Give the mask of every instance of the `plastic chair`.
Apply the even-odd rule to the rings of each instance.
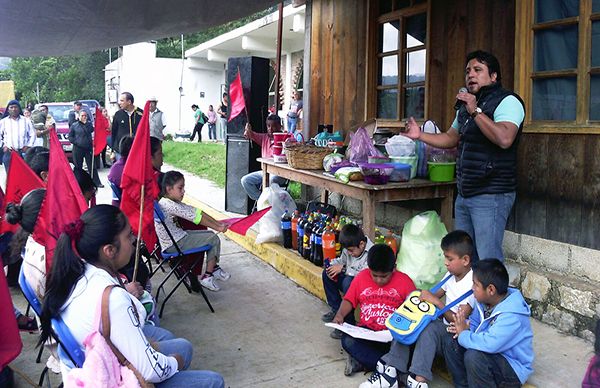
[[[112,205],[118,207],[120,203],[122,195],[122,189],[118,187],[113,183],[109,181],[109,184],[112,191]]]
[[[42,305],[33,289],[27,281],[25,277],[24,270],[24,265],[21,265],[18,281],[21,291],[36,315],[40,318],[42,311]],[[40,363],[41,357],[44,347],[40,345],[40,349],[36,358],[36,363]],[[46,371],[46,370],[44,370],[40,378],[40,386],[42,382]],[[29,314],[27,310],[26,315]]]
[[[165,216],[157,201],[154,201],[154,217],[155,221],[160,222],[166,231],[177,252],[171,252],[161,251],[162,260],[152,274],[162,268],[165,263],[170,262],[174,263],[171,270],[157,288],[155,299],[157,304],[159,301],[160,290],[165,290],[165,285],[169,278],[174,274],[178,280],[176,284],[170,291],[161,305],[159,316],[162,318],[163,311],[166,303],[175,291],[186,279],[198,265],[202,265],[203,261],[203,256],[198,256],[186,272],[181,272],[184,258],[189,255],[207,252],[213,247],[210,244],[186,250],[181,249],[172,235],[165,222]],[[199,291],[213,314],[215,311],[201,285]],[[191,290],[186,283],[186,287],[190,293]]]
[[[58,348],[59,359],[69,367],[76,367],[81,368],[85,360],[85,355],[84,351],[73,337],[69,329],[62,319],[61,317],[51,318],[51,324],[54,335],[59,345]]]

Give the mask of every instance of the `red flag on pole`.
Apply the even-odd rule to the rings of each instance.
[[[230,109],[230,116],[228,120],[229,121],[233,120],[236,117],[243,111],[246,109],[241,78],[240,74],[238,69],[238,73],[236,77],[229,87]]]
[[[22,349],[22,343],[17,323],[13,309],[13,305],[5,276],[4,271],[0,271],[0,317],[3,317],[0,320],[0,371],[19,355]]]
[[[3,204],[0,211],[2,218],[1,233],[14,232],[18,229],[18,225],[14,225],[7,222],[4,218],[6,205],[11,202],[16,204],[20,203],[23,196],[32,190],[45,187],[44,183],[28,165],[24,161],[17,152],[11,150],[11,155],[9,169],[7,176],[6,193]]]
[[[109,123],[107,119],[103,115],[98,106],[96,106],[94,126],[94,137],[93,152],[94,156],[99,155],[104,149],[107,144],[107,128],[109,127]]]
[[[219,221],[228,225],[228,230],[232,231],[238,234],[245,236],[248,229],[262,218],[271,208],[270,206],[262,210],[256,212],[246,217],[240,218],[232,218]]]
[[[159,191],[151,161],[149,121],[149,100],[145,106],[143,115],[137,129],[132,147],[124,167],[121,183],[122,192],[121,207],[122,210],[128,218],[132,229],[136,235],[138,232],[139,226],[141,191],[141,186],[145,185],[142,234],[142,239],[151,252],[156,243],[156,235],[154,227],[153,212],[153,202],[157,198]]]
[[[50,153],[46,195],[41,207],[37,222],[33,234],[34,240],[45,247],[46,255],[46,268],[48,274],[50,271],[54,249],[56,245],[56,241],[64,229],[66,225],[76,220],[87,210],[88,206],[71,168],[55,131],[51,130],[49,134],[49,143]]]

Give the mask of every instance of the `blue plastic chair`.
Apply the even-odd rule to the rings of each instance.
[[[58,351],[59,357],[61,361],[71,368],[74,367],[82,367],[85,360],[85,354],[83,349],[79,345],[72,335],[69,329],[62,319],[61,317],[51,318],[51,324],[53,332],[59,344]]]
[[[165,285],[168,279],[174,274],[178,278],[178,282],[170,291],[161,305],[159,315],[162,319],[162,314],[166,303],[176,290],[186,279],[198,265],[202,265],[203,257],[199,256],[186,272],[178,271],[182,268],[184,256],[206,252],[213,248],[210,244],[186,250],[181,249],[172,235],[165,222],[165,216],[157,201],[154,201],[154,220],[161,223],[170,239],[177,252],[171,252],[161,251],[162,260],[152,274],[162,268],[164,264],[170,261],[174,263],[171,270],[157,288],[155,299],[157,304],[159,300],[160,291],[165,289]],[[199,291],[213,314],[215,311],[201,285]],[[191,289],[186,285],[190,293]]]

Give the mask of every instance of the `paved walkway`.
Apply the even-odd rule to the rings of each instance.
[[[222,265],[233,274],[231,280],[223,285],[219,293],[207,292],[216,312],[212,315],[200,295],[186,293],[183,289],[177,292],[167,306],[160,325],[193,342],[196,353],[191,367],[215,370],[224,375],[227,386],[234,387],[356,387],[368,377],[360,373],[350,378],[343,376],[345,355],[338,342],[328,337],[329,330],[320,322],[320,317],[327,309],[323,302],[223,235]],[[579,386],[591,353],[591,344],[576,338],[563,335],[548,326],[534,321],[536,357],[536,373],[530,381],[538,387]],[[17,377],[17,387],[28,387],[27,378],[36,382],[44,364],[34,364],[36,335],[24,333],[22,337],[24,342],[24,350],[11,366],[27,377]],[[224,206],[224,191],[206,180],[186,174],[186,191],[188,195],[222,211]],[[110,203],[110,190],[107,185],[98,192],[98,203]],[[16,304],[24,310],[26,303],[18,290],[11,290]],[[430,387],[450,387],[449,383],[437,377]],[[51,379],[53,388],[60,383],[59,375],[53,375]],[[105,182],[106,170],[102,170],[101,179]],[[3,169],[0,169],[0,181],[3,181]],[[168,171],[170,166],[165,166],[162,171]]]

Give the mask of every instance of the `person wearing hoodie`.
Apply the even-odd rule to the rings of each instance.
[[[462,309],[457,312],[454,324],[449,327],[447,331],[455,333],[459,343],[465,350],[464,358],[469,388],[498,386],[507,387],[519,387],[526,382],[533,371],[533,334],[530,322],[530,309],[519,290],[508,287],[509,280],[508,271],[499,259],[486,259],[473,264],[473,294],[477,302],[476,306],[468,321],[465,313]]]

